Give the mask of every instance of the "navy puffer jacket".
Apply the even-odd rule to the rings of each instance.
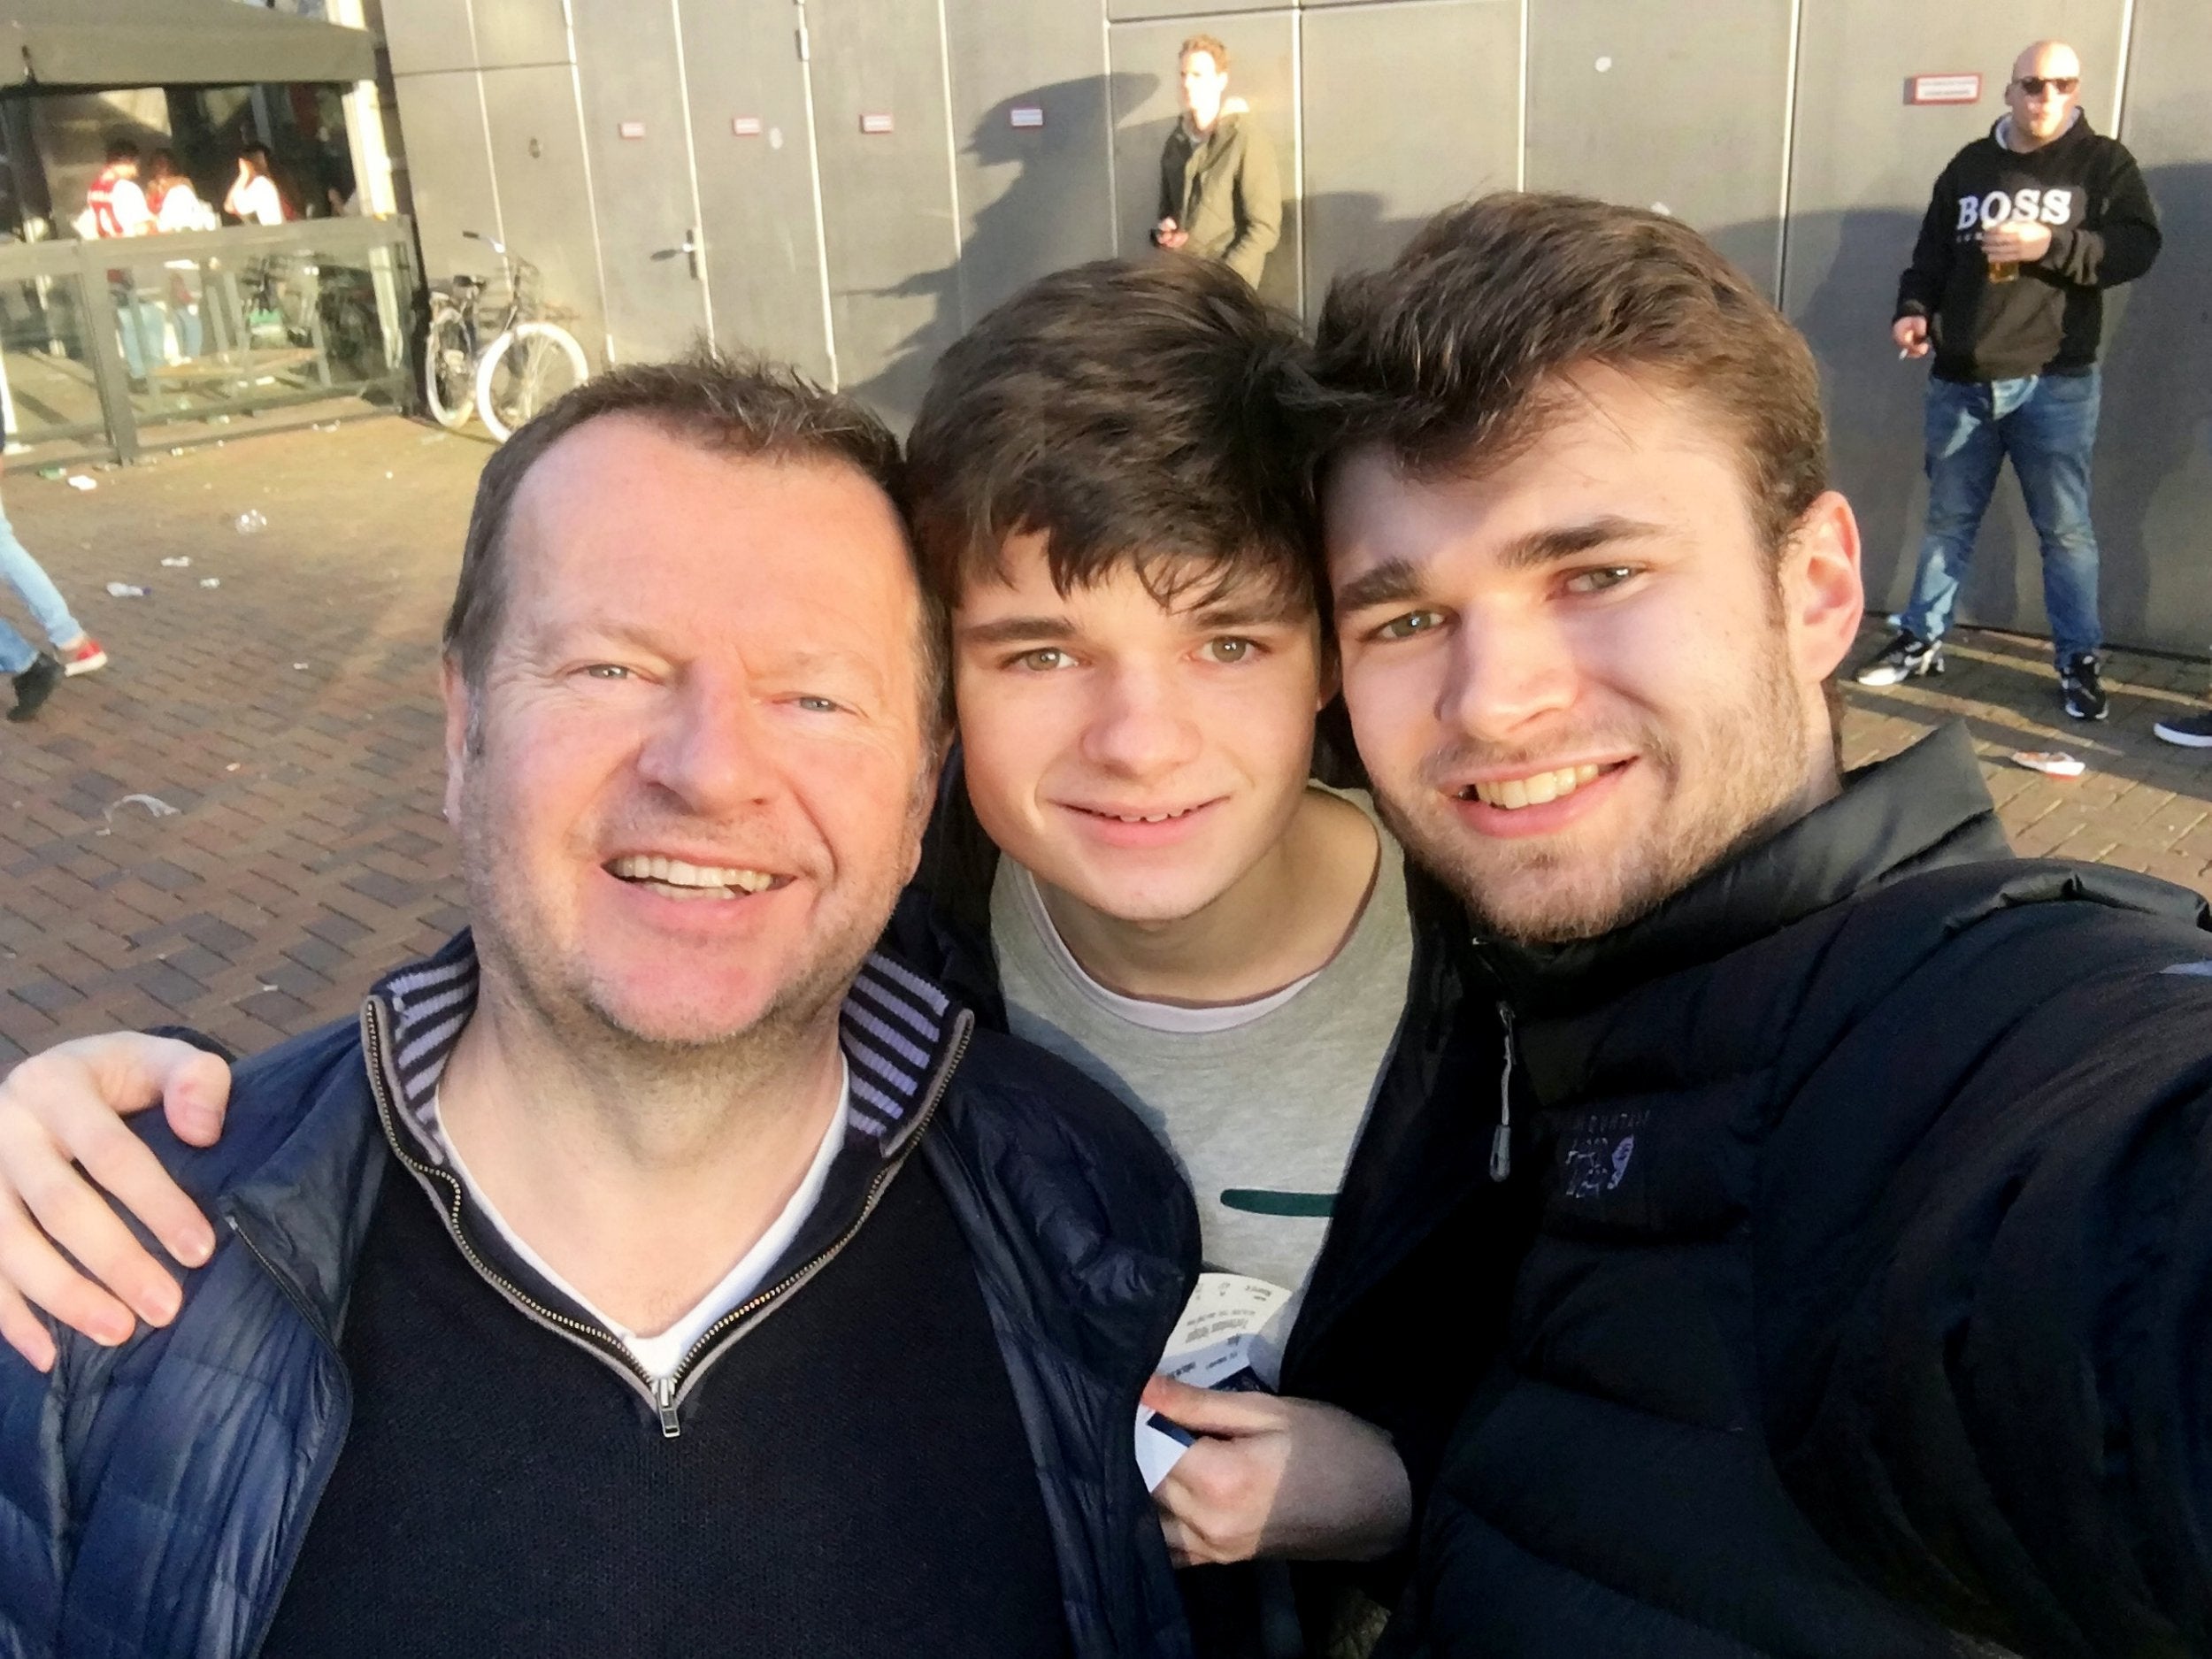
[[[142,1119],[164,1163],[217,1222],[220,1244],[209,1263],[188,1276],[180,1317],[112,1350],[62,1332],[60,1363],[42,1377],[10,1352],[0,1356],[0,1659],[249,1659],[262,1639],[346,1432],[350,1390],[333,1339],[388,1156],[357,1028],[336,1025],[286,1043],[238,1068],[226,1132],[216,1148],[192,1149]],[[1158,1525],[1132,1455],[1136,1399],[1195,1279],[1196,1216],[1187,1189],[1147,1130],[1118,1103],[1054,1059],[991,1032],[975,1033],[914,1152],[943,1188],[967,1240],[1039,1471],[1078,1659],[1174,1659],[1189,1652],[1188,1634]]]

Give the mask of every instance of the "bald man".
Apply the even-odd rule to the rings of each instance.
[[[1925,469],[1931,484],[1926,524],[1913,592],[1896,635],[1855,675],[1860,684],[1880,687],[1943,670],[1941,639],[1951,623],[1981,519],[2008,456],[2041,543],[2046,603],[2064,710],[2074,718],[2103,720],[2108,708],[2099,674],[2098,548],[2090,518],[2090,462],[2100,405],[2099,352],[2104,291],[2148,271],[2162,242],[2155,211],[2134,159],[2118,141],[2095,134],[2078,103],[2082,65],[2070,45],[2044,40],[2019,55],[2004,91],[2008,111],[1988,134],[1960,150],[1940,174],[1897,302],[1892,337],[1904,357],[1934,357],[1925,402]]]

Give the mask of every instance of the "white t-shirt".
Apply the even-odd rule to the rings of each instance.
[[[992,937],[1013,1033],[1056,1053],[1124,1100],[1160,1137],[1189,1179],[1197,1202],[1206,1266],[1264,1280],[1294,1293],[1253,1358],[1254,1369],[1272,1386],[1280,1349],[1327,1232],[1333,1204],[1404,1011],[1413,944],[1400,848],[1377,822],[1378,857],[1371,891],[1347,940],[1319,972],[1243,1004],[1194,1009],[1124,996],[1084,972],[1053,925],[1031,873],[1011,858],[1001,859],[991,897]],[[1359,792],[1328,791],[1356,804],[1375,822],[1371,802]]]
[[[284,215],[280,197],[273,180],[265,174],[254,178],[242,187],[234,187],[227,204],[241,219],[266,226],[283,224]]]
[[[157,221],[157,229],[165,233],[196,231],[217,228],[219,223],[217,217],[188,183],[180,180],[172,184],[164,196]]]
[[[639,1365],[657,1381],[672,1376],[694,1344],[716,1322],[754,1294],[812,1214],[848,1131],[850,1097],[849,1070],[846,1070],[832,1119],[805,1174],[789,1201],[757,1241],[694,1307],[660,1333],[648,1337],[631,1331],[605,1314],[553,1269],[504,1219],[468,1170],[457,1147],[440,1128],[439,1136],[452,1168],[474,1204],[515,1254],[620,1340]]]

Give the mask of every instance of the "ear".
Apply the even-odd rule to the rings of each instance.
[[[1835,672],[1853,647],[1864,611],[1861,539],[1854,514],[1842,495],[1831,489],[1817,498],[1800,518],[1780,572],[1782,604],[1797,679],[1808,687],[1818,687]]]
[[[469,731],[472,695],[454,657],[449,654],[441,659],[441,691],[444,711],[444,746],[446,766],[443,814],[449,823],[458,823],[465,777],[469,754]]]

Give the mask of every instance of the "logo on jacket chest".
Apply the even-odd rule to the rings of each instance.
[[[2009,221],[2036,221],[2052,227],[2066,226],[2073,215],[2077,192],[2071,188],[2040,188],[2030,186],[2015,191],[1993,190],[1980,196],[1968,195],[1959,198],[1956,230],[1962,233],[1989,229]]]

